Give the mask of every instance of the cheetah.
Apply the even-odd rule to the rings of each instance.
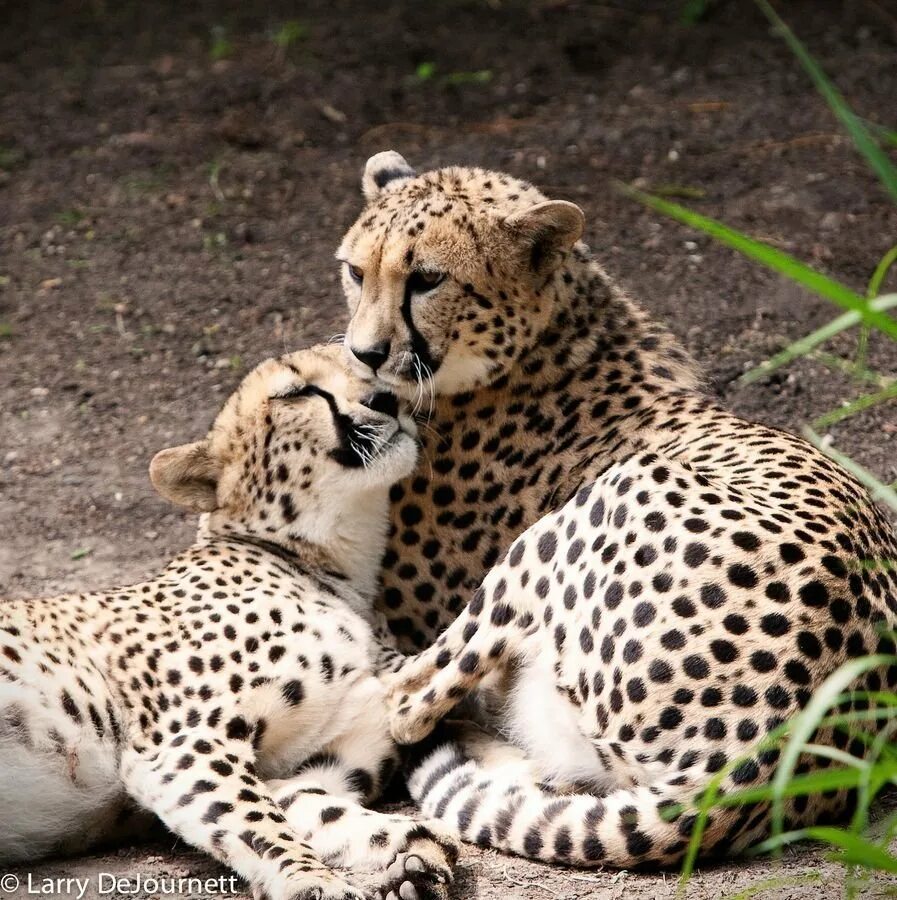
[[[465,727],[459,739],[420,753],[410,780],[411,793],[426,812],[453,824],[467,840],[547,861],[628,867],[676,864],[682,857],[695,821],[690,813],[672,814],[726,767],[724,791],[767,783],[779,754],[755,745],[806,705],[815,689],[840,663],[866,653],[893,654],[894,642],[881,631],[897,622],[897,542],[888,521],[853,477],[797,436],[736,418],[706,394],[694,365],[668,331],[652,321],[608,276],[581,240],[585,219],[579,208],[504,174],[459,166],[418,174],[392,150],[369,159],[362,182],[367,206],[338,249],[351,316],[346,337],[347,356],[358,374],[388,386],[431,414],[422,436],[424,465],[392,489],[392,525],[380,604],[404,650],[430,648],[400,666],[390,699],[393,732],[400,741],[419,740],[474,687],[486,701],[486,722],[505,742]],[[769,831],[769,809],[763,804],[715,813],[700,848],[706,856],[740,851]],[[834,792],[789,800],[788,819],[795,826],[844,816],[853,797]],[[897,686],[897,668],[890,659],[859,682],[872,691]],[[838,731],[824,731],[814,742],[862,755],[863,743]],[[826,757],[805,757],[799,772],[827,766]]]
[[[160,451],[151,462],[150,478],[161,496],[201,515],[197,541],[150,581],[124,588],[39,600],[6,601],[0,608],[0,861],[22,861],[53,853],[74,853],[114,834],[131,806],[153,813],[177,835],[234,869],[261,899],[362,898],[363,894],[330,867],[385,870],[379,896],[405,900],[444,898],[458,846],[445,825],[366,810],[387,783],[399,757],[385,721],[384,687],[376,672],[395,652],[372,606],[386,533],[389,486],[412,470],[417,458],[416,428],[394,394],[373,390],[345,368],[337,348],[324,346],[266,361],[250,373],[222,409],[205,440]]]

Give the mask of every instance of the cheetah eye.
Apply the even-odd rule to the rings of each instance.
[[[445,273],[434,271],[420,270],[416,270],[409,275],[407,281],[407,288],[413,293],[424,293],[434,289],[437,286],[444,281],[446,277]]]
[[[360,267],[347,263],[346,266],[351,278],[355,283],[360,284],[363,282],[364,275],[363,271]]]

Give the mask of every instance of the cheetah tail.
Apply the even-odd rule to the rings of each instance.
[[[613,790],[605,796],[550,793],[503,765],[487,766],[467,756],[459,743],[444,743],[427,755],[411,774],[408,787],[423,815],[441,820],[458,831],[464,841],[544,862],[590,867],[606,866],[617,868],[672,866],[683,858],[695,816],[685,813],[672,820],[665,815],[686,792],[692,797],[695,791],[682,785]],[[707,839],[719,839],[719,825],[729,824],[718,821],[706,834]]]

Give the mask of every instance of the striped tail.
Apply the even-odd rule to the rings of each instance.
[[[457,829],[464,841],[541,861],[585,867],[609,866],[614,868],[665,867],[679,863],[685,854],[695,819],[694,813],[674,814],[679,803],[688,804],[696,794],[695,784],[681,775],[662,784],[614,790],[602,797],[583,793],[555,794],[537,785],[516,765],[498,761],[481,762],[470,757],[458,742],[448,742],[426,753],[412,772],[408,784],[411,795],[425,816],[436,818]],[[702,857],[737,852],[759,838],[768,825],[768,807],[756,805],[749,808],[716,810],[710,818],[702,842]]]

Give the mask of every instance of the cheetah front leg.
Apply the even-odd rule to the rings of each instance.
[[[408,816],[380,813],[365,808],[352,797],[352,772],[330,759],[292,779],[270,782],[274,797],[287,820],[306,843],[316,851],[327,864],[357,872],[383,871],[379,894],[388,900],[445,900],[458,852],[457,841],[447,826],[436,821],[418,822]]]
[[[379,796],[395,769],[399,757],[384,720],[384,686],[373,677],[355,688],[349,701],[354,705],[350,732],[304,763],[300,772],[292,778],[268,783],[288,822],[327,864],[359,872],[382,870],[381,895],[392,900],[444,900],[459,846],[453,831],[439,821],[417,821],[407,816],[378,813],[362,806]]]
[[[394,738],[401,744],[416,743],[428,735],[439,721],[480,684],[486,676],[504,667],[515,657],[526,653],[531,637],[540,628],[535,618],[536,603],[533,592],[509,589],[504,566],[500,566],[488,573],[466,608],[433,645],[417,655],[406,659],[394,673],[385,677],[389,690],[388,698],[390,726]],[[515,554],[516,544],[511,547],[509,558]]]
[[[173,737],[159,747],[126,753],[121,767],[126,789],[135,800],[157,815],[177,835],[232,868],[249,883],[255,897],[270,900],[363,900],[363,894],[330,871],[311,847],[302,841],[273,799],[266,784],[257,778],[251,745],[245,740],[222,740],[218,734],[194,732]]]

